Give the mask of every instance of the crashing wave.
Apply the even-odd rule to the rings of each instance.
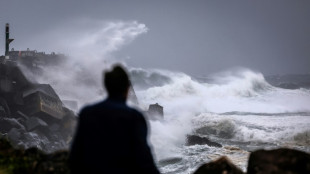
[[[301,132],[294,135],[293,138],[296,143],[309,146],[310,144],[310,130],[306,130],[306,131]]]
[[[143,69],[133,68],[129,71],[131,79],[131,80],[135,87],[137,87],[137,89],[146,89],[151,87],[162,86],[171,82],[171,78],[163,74],[159,71],[153,70],[155,71],[147,71]]]
[[[218,122],[212,123],[208,125],[198,128],[195,132],[199,134],[206,135],[212,135],[216,136],[220,138],[228,139],[233,138],[236,132],[236,128],[237,128],[235,124],[232,120],[228,119],[223,119]]]

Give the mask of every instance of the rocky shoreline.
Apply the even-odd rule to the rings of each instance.
[[[8,139],[4,137],[0,137],[0,174],[15,174],[19,173],[28,174],[48,174],[52,173],[57,174],[69,174],[70,170],[67,163],[69,152],[66,150],[62,150],[47,154],[35,147],[27,149],[18,148],[14,148],[11,144]],[[270,150],[258,150],[251,153],[248,163],[247,174],[303,174],[310,173],[310,154],[300,151],[291,149],[281,148],[280,149]],[[227,157],[222,157],[214,161],[201,165],[193,174],[244,174],[244,172],[233,164]]]
[[[27,174],[48,174],[52,173],[57,174],[69,174],[70,172],[67,163],[69,151],[65,150],[58,151],[48,154],[47,154],[37,148],[33,147],[25,150],[21,148],[20,149],[14,148],[11,144],[8,139],[4,138],[0,138],[0,174],[21,174],[19,173]]]

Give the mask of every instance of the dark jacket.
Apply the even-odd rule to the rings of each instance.
[[[85,107],[81,112],[79,117],[79,121],[76,134],[72,146],[69,158],[69,165],[73,173],[96,173],[119,174],[129,174],[133,173],[138,174],[159,174],[158,170],[154,163],[150,149],[147,143],[147,127],[146,122],[142,114],[136,110],[127,106],[124,99],[116,98],[108,98],[108,99],[92,106]]]

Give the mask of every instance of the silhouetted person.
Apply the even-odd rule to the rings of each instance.
[[[104,85],[108,93],[108,98],[102,102],[86,107],[80,112],[78,125],[76,134],[74,138],[69,158],[69,163],[72,173],[86,173],[93,174],[97,173],[116,174],[160,174],[156,166],[155,166],[151,152],[147,142],[147,127],[146,122],[142,114],[136,110],[127,106],[126,101],[130,85],[128,76],[124,69],[120,66],[115,66],[112,71],[104,73]]]

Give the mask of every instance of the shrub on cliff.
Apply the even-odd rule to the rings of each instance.
[[[12,146],[8,140],[4,138],[0,138],[0,174],[15,174],[19,173],[28,174],[46,174],[50,173],[57,174],[59,173],[64,174],[69,174],[70,172],[67,163],[68,155],[68,151],[58,151],[50,154],[46,154],[36,148],[31,148],[26,150],[22,149],[16,149]]]

